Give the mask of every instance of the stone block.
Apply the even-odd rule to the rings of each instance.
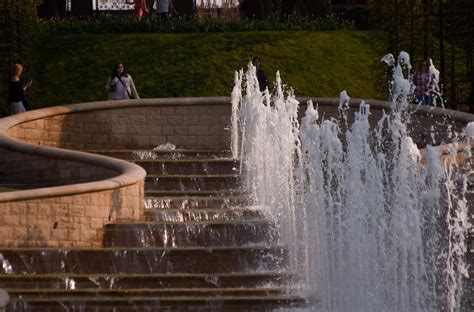
[[[47,215],[51,215],[51,203],[39,202],[37,205],[37,210],[40,214]]]
[[[73,216],[72,228],[75,229],[89,228],[89,218],[87,218],[83,216]]]
[[[53,203],[55,204],[51,204],[51,215],[56,216],[63,216],[68,215],[69,211],[69,206],[66,204],[61,204]]]
[[[26,207],[27,207],[26,203],[16,202],[17,203],[12,203],[12,204],[9,210],[10,210],[10,214],[15,215],[25,215],[26,213]]]
[[[39,119],[34,121],[35,125],[35,128],[41,130],[45,129],[45,123],[44,119]]]
[[[72,216],[83,216],[85,213],[85,205],[84,205],[73,204],[69,206],[69,215]]]
[[[199,124],[207,125],[211,125],[215,123],[216,117],[217,116],[207,115],[200,115],[198,116],[199,122]]]
[[[168,119],[168,125],[171,125],[180,126],[184,125],[183,122],[182,116],[169,116]]]
[[[146,123],[146,115],[134,114],[130,114],[128,120],[129,124],[141,125]]]
[[[127,125],[126,126],[126,134],[128,135],[141,134],[141,129],[142,131],[141,124],[129,124]]]
[[[23,218],[23,216],[17,215],[2,215],[2,217],[0,220],[0,224],[4,225],[5,226],[16,226],[20,225],[20,218]]]
[[[152,137],[150,136],[136,136],[132,138],[132,143],[134,147],[146,149],[148,147],[152,145],[152,141],[151,143]]]
[[[150,125],[144,124],[142,125],[141,126],[141,134],[144,135],[149,135],[153,136],[157,135],[161,135],[161,126],[159,125]]]
[[[91,230],[93,229],[87,230],[81,229],[80,235],[81,237],[81,241],[84,242],[89,242],[89,243],[97,240],[101,240],[98,236],[96,230]]]
[[[61,244],[61,242],[56,240],[49,240],[47,241],[46,242],[46,247],[51,248],[55,248],[62,247]]]
[[[176,135],[180,135],[183,136],[187,135],[188,131],[188,127],[184,126],[175,126],[174,129],[174,133],[172,134]]]
[[[181,139],[181,143],[183,147],[197,147],[196,136],[187,136],[182,138]]]
[[[0,236],[2,241],[9,240],[13,239],[14,235],[12,230],[18,227],[5,226],[2,222],[2,217],[0,217]]]
[[[113,124],[112,129],[112,133],[115,134],[124,134],[128,133],[127,125],[125,124]]]
[[[166,137],[166,142],[173,144],[176,146],[180,147],[181,145],[181,141],[182,137],[180,136],[175,136],[171,135]]]
[[[230,103],[227,105],[214,105],[212,111],[213,115],[229,116],[231,115],[231,107]]]
[[[112,114],[111,116],[110,112],[101,112],[99,113],[95,112],[90,114],[92,116],[89,120],[99,123],[103,123],[110,124],[112,121]]]
[[[175,109],[175,115],[189,115],[190,107],[191,106],[176,106]]]
[[[99,133],[99,124],[97,123],[85,123],[84,126],[84,133]]]
[[[146,124],[151,125],[167,125],[168,123],[168,121],[167,116],[161,115],[147,115],[146,118]]]
[[[162,129],[162,135],[166,135],[164,136],[170,135],[174,135],[174,126],[163,126]]]
[[[58,241],[67,240],[69,239],[68,235],[68,231],[67,229],[63,229],[58,228],[54,229],[51,229],[50,232],[49,239],[51,240]]]
[[[162,115],[174,115],[176,114],[175,109],[175,107],[171,106],[164,106],[166,107],[161,107],[161,109],[160,110]]]
[[[199,123],[199,116],[191,115],[185,115],[181,117],[183,118],[183,124],[186,125],[198,125]]]
[[[90,218],[89,220],[90,224],[90,228],[93,229],[101,229],[103,227],[106,220],[105,220],[101,218]]]
[[[68,229],[68,233],[67,235],[68,239],[72,242],[75,242],[80,241],[80,230],[78,229]]]
[[[209,133],[209,127],[207,126],[188,126],[188,132],[187,134],[195,136],[207,136]]]

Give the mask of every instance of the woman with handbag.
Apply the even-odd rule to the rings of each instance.
[[[23,84],[21,82],[21,76],[23,72],[24,66],[21,64],[17,63],[13,65],[11,70],[10,75],[8,91],[8,102],[12,113],[15,114],[27,111],[29,109],[25,94],[28,88],[32,85],[32,81],[27,82],[29,83]]]
[[[106,86],[106,90],[108,91],[108,99],[111,100],[136,99],[140,99],[136,89],[131,75],[127,73],[123,64],[121,63],[117,63],[108,79]]]

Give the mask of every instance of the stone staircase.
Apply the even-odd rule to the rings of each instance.
[[[288,248],[279,244],[278,234],[274,226],[261,211],[249,209],[253,201],[240,190],[239,163],[225,151],[93,151],[101,154],[131,161],[143,167],[147,172],[145,184],[145,214],[142,221],[124,222],[107,224],[104,229],[103,247],[95,249],[1,249],[0,287],[10,292],[11,302],[7,311],[260,311],[289,310],[306,305],[305,300],[296,294],[292,287],[295,277],[288,264]]]

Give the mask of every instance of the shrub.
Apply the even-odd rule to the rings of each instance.
[[[295,30],[320,31],[352,28],[352,23],[345,20],[339,19],[332,15],[324,18],[312,18],[291,16],[284,20],[280,20],[276,18],[271,18],[260,21],[247,19],[241,20],[230,20],[208,19],[189,17],[171,17],[166,20],[155,18],[138,21],[130,15],[119,15],[107,13],[108,14],[102,14],[97,17],[57,19],[44,20],[39,23],[39,32],[46,34],[87,34],[124,33],[195,33],[218,32],[266,31],[291,31]]]

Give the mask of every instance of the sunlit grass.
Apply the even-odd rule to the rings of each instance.
[[[115,62],[123,62],[133,76],[141,98],[165,97],[229,96],[232,89],[234,71],[245,67],[254,56],[260,57],[270,82],[274,79],[275,71],[280,70],[283,81],[294,88],[297,96],[314,96],[337,97],[341,90],[347,90],[350,96],[356,98],[381,98],[375,88],[376,74],[372,69],[382,53],[378,52],[369,32],[349,31],[306,32],[249,32],[186,34],[127,34],[50,36],[40,44],[37,50],[38,60],[35,66],[35,88],[32,99],[33,107],[101,100],[106,100],[105,82]]]

